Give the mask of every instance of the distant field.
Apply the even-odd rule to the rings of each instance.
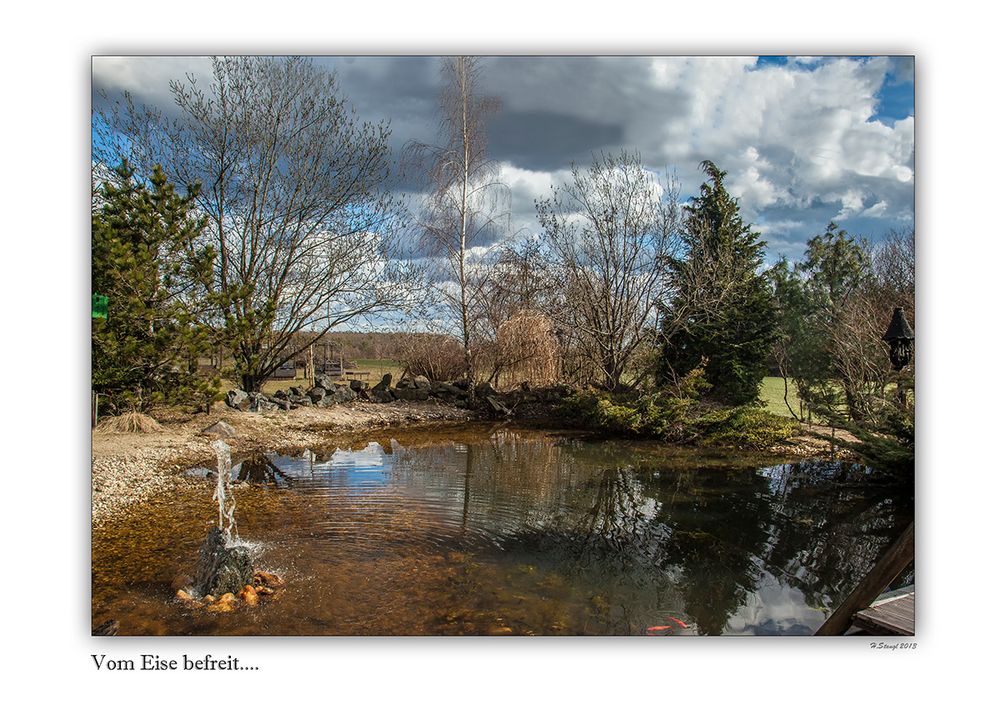
[[[784,383],[781,377],[765,377],[760,392],[760,396],[767,404],[767,410],[777,415],[789,417],[793,417],[784,401]],[[797,414],[799,410],[799,401],[794,384],[789,380],[788,401]]]
[[[387,359],[367,359],[359,358],[353,360],[359,370],[365,370],[371,372],[371,380],[373,383],[379,381],[382,376],[387,373],[392,374],[394,382],[398,380],[403,370],[402,365],[399,361]]]

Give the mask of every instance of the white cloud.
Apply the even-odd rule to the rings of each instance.
[[[883,200],[866,209],[860,214],[862,217],[879,218],[884,217],[888,209],[888,205],[886,201]]]
[[[531,116],[570,116],[581,123],[576,129],[567,119],[566,134],[555,131],[545,168],[501,154],[503,176],[511,188],[512,232],[538,230],[533,203],[567,178],[570,159],[587,159],[591,150],[639,150],[649,168],[677,170],[685,196],[695,192],[704,178],[697,165],[707,158],[729,173],[728,186],[741,201],[748,218],[777,234],[777,223],[799,223],[786,232],[789,252],[832,219],[879,217],[887,226],[913,220],[914,117],[884,123],[876,119],[879,92],[885,82],[911,80],[913,59],[880,57],[864,60],[834,57],[793,57],[786,65],[757,65],[755,57],[493,57],[484,61],[483,89],[502,98],[503,112],[521,115],[523,130],[532,131]],[[368,57],[334,61],[347,82],[345,94],[365,107],[367,118],[391,117],[397,139],[420,137],[435,125],[436,63],[423,59]],[[193,71],[205,77],[208,59],[139,57],[94,59],[94,86],[127,88],[140,96],[157,90],[162,98],[167,80]],[[580,137],[587,128],[595,136],[591,142],[566,139],[566,147],[559,146],[562,137]],[[614,143],[604,144],[607,134],[620,135]]]

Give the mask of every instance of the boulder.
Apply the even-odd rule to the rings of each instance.
[[[430,388],[401,388],[397,387],[394,391],[396,397],[401,400],[408,401],[427,401],[430,396]]]
[[[330,395],[335,403],[345,403],[353,401],[357,399],[357,393],[348,386],[337,385]]]
[[[271,396],[272,400],[277,399],[287,399],[289,395],[288,391],[279,389],[279,390],[275,391],[273,395]]]
[[[402,390],[415,389],[416,385],[413,379],[409,377],[403,377],[396,383],[396,390]]]
[[[179,600],[183,602],[195,602],[195,598],[189,594],[186,590],[182,589],[178,589],[175,593],[175,597]]]
[[[292,405],[290,401],[286,398],[281,398],[274,396],[269,398],[269,401],[275,405],[279,409],[286,411],[290,410]]]
[[[386,388],[380,389],[376,387],[370,391],[370,395],[373,401],[377,403],[388,403],[394,401],[395,397],[392,391]]]
[[[451,382],[451,385],[463,391],[469,391],[471,384],[470,380],[466,379],[461,379],[459,380],[455,380]]]
[[[316,377],[315,386],[319,387],[331,392],[335,390],[338,385],[336,383],[333,378],[325,375],[320,375]]]
[[[436,381],[431,383],[430,391],[433,396],[449,399],[460,397],[465,395],[465,392],[456,386],[446,382],[440,382]]]
[[[221,420],[207,427],[200,432],[204,435],[213,436],[217,438],[230,438],[236,435],[236,430],[229,424]]]
[[[413,378],[413,384],[415,388],[420,389],[431,389],[431,383],[428,378],[422,375],[419,375]]]
[[[485,397],[486,404],[491,410],[497,413],[505,415],[509,415],[513,412],[496,397],[492,395],[489,395]]]
[[[316,386],[308,391],[308,396],[314,404],[318,404],[322,400],[326,394],[326,389],[320,386]]]
[[[271,411],[277,409],[277,405],[260,392],[257,392],[250,395],[250,403],[249,410],[253,412],[258,412]]]
[[[241,389],[235,389],[228,392],[225,399],[226,404],[232,408],[243,411],[249,409],[251,403],[249,395]]]
[[[351,380],[349,384],[350,389],[356,392],[360,392],[368,389],[369,384],[360,380]]]
[[[206,595],[223,595],[227,593],[237,593],[246,585],[253,582],[254,572],[249,553],[244,546],[227,546],[225,537],[222,530],[216,527],[210,530],[200,549],[193,586],[197,594]]]
[[[375,385],[372,389],[372,391],[384,391],[389,389],[391,385],[392,379],[392,375],[388,373],[382,376],[382,378],[380,382]]]

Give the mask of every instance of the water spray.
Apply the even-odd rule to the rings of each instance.
[[[217,456],[217,481],[213,499],[217,502],[219,514],[218,526],[223,532],[228,545],[239,538],[235,516],[236,504],[231,485],[232,463],[230,446],[221,440],[216,440],[210,443]]]

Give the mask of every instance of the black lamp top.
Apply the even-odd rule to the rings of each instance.
[[[887,342],[895,340],[914,340],[914,333],[905,316],[901,307],[895,307],[893,313],[892,318],[888,328],[882,339]]]

